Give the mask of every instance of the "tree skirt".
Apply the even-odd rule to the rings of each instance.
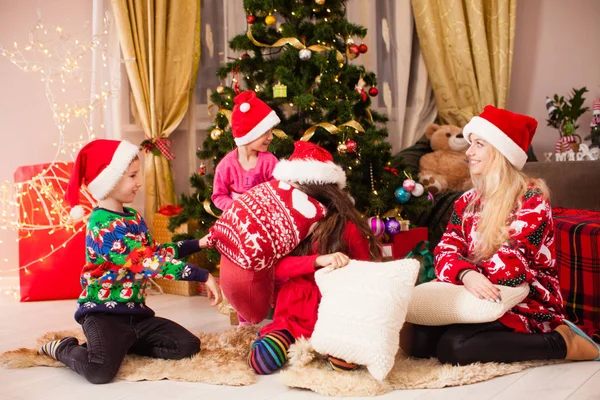
[[[199,354],[191,358],[182,360],[166,360],[130,355],[126,356],[116,378],[129,381],[158,380],[166,379],[182,381],[199,382],[218,385],[241,386],[249,385],[255,382],[255,374],[247,365],[246,358],[250,347],[256,336],[257,329],[249,327],[231,330],[218,334],[209,334],[201,333],[197,335],[201,341],[201,350]],[[64,367],[63,364],[47,356],[37,354],[37,349],[22,348],[0,355],[0,364],[7,368],[25,368],[39,366]],[[48,332],[37,340],[39,344],[67,336],[76,336],[82,344],[85,340],[82,330],[70,331]]]
[[[508,364],[502,363],[479,363],[466,366],[457,366],[445,365],[434,359],[414,359],[398,354],[394,368],[383,382],[377,380],[363,367],[356,371],[346,372],[334,372],[328,368],[324,359],[311,354],[310,346],[299,342],[291,350],[291,367],[283,371],[280,376],[282,382],[287,386],[308,389],[323,395],[345,397],[355,397],[378,396],[396,390],[419,389],[430,389],[471,384],[491,379],[495,377],[516,373],[528,368],[564,362],[563,360],[521,362]]]

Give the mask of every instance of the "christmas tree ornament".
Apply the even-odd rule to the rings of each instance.
[[[201,175],[205,175],[206,173],[206,167],[204,163],[202,161],[199,166],[199,169],[198,174]]]
[[[223,133],[223,130],[218,127],[216,127],[211,131],[210,135],[213,140],[218,141],[220,137]]]
[[[270,14],[265,18],[265,22],[266,24],[271,26],[276,24],[277,20],[276,19],[273,15]]]
[[[357,56],[360,54],[359,47],[357,45],[353,44],[349,46],[349,51],[353,54]]]
[[[283,84],[279,83],[273,86],[273,97],[276,98],[286,98],[287,96],[287,86]]]
[[[411,193],[407,191],[402,187],[400,187],[396,189],[395,193],[395,197],[398,202],[402,204],[404,204],[408,202],[411,196]]]
[[[315,3],[318,5],[324,5],[326,1],[327,0],[315,0]]]
[[[378,237],[382,235],[385,231],[385,226],[384,222],[380,219],[376,217],[370,217],[368,220],[368,224],[371,229],[373,232],[374,236]]]
[[[242,53],[241,59],[244,60],[249,58],[250,57],[248,53],[244,53],[243,55]]]
[[[222,85],[218,85],[216,89],[216,92],[220,94],[222,94],[224,91],[224,86]]]
[[[347,153],[347,148],[346,144],[342,143],[340,143],[337,147],[337,149],[338,153],[343,154]]]
[[[398,221],[394,218],[389,218],[385,220],[385,231],[388,235],[393,236],[397,235],[401,230],[401,225],[399,221]]]
[[[423,185],[419,183],[415,183],[415,187],[414,188],[411,192],[411,195],[415,197],[419,197],[424,194],[424,189]]]
[[[352,140],[349,140],[345,143],[348,154],[349,153],[355,153],[357,149],[357,144],[356,142]]]
[[[302,61],[306,61],[310,59],[312,55],[312,52],[308,49],[301,49],[299,53],[299,57]]]
[[[415,189],[416,185],[416,183],[414,180],[410,179],[406,179],[403,183],[403,187],[407,192],[411,192]]]
[[[249,15],[247,18],[247,23],[249,24],[253,24],[255,21],[255,17],[253,15]]]
[[[361,101],[366,102],[368,98],[366,93],[363,88],[363,90],[360,93]]]
[[[363,43],[360,45],[359,46],[359,52],[363,54],[367,52],[368,50],[368,46]]]
[[[378,95],[378,89],[375,87],[371,87],[368,92],[370,96],[374,97]]]

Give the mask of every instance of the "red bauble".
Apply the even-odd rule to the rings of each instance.
[[[370,96],[372,96],[373,97],[378,95],[378,89],[374,87],[371,87],[368,92]]]
[[[367,101],[367,97],[368,98],[366,93],[363,89],[360,93],[361,99],[363,102]]]
[[[356,142],[352,140],[348,140],[345,144],[346,144],[347,152],[350,153],[355,153],[357,149],[357,144]]]
[[[354,44],[354,45],[349,46],[349,51],[354,54],[357,55],[361,54],[360,53],[359,48],[359,46],[358,46]]]
[[[248,53],[244,53],[241,57],[243,60],[248,59],[250,57]]]
[[[363,43],[361,44],[360,44],[358,48],[359,48],[359,52],[364,54],[365,53],[368,51],[368,46]]]
[[[255,17],[253,15],[249,15],[247,18],[247,23],[252,24],[255,22]]]

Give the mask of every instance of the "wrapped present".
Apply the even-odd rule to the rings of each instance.
[[[192,281],[182,281],[162,279],[155,279],[154,281],[162,290],[165,293],[173,294],[183,296],[194,296],[198,295],[198,282]]]
[[[600,213],[590,211],[555,208],[553,213],[555,228],[556,254],[557,264],[559,271],[559,280],[563,297],[567,318],[575,323],[591,337],[600,343]]]
[[[85,262],[85,234],[86,220],[80,220],[70,225],[68,210],[65,210],[63,198],[74,163],[66,163],[32,165],[19,167],[14,174],[15,183],[24,183],[20,188],[19,207],[19,272],[21,301],[76,299],[81,292],[80,274]],[[82,196],[80,203],[88,212],[92,209],[91,196]]]
[[[402,259],[420,243],[428,240],[428,229],[424,227],[417,227],[405,231],[401,231],[392,237],[386,242],[382,244],[382,253],[384,259]]]

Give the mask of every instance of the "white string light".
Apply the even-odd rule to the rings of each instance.
[[[48,27],[43,21],[38,9],[38,19],[29,34],[26,44],[22,45],[16,42],[9,46],[0,46],[0,54],[22,71],[30,73],[40,73],[40,79],[44,84],[45,96],[51,109],[53,121],[58,130],[58,141],[52,144],[57,149],[49,167],[27,181],[15,183],[8,181],[0,182],[0,230],[15,230],[19,232],[18,241],[31,237],[33,232],[47,230],[49,236],[61,229],[72,233],[62,243],[51,245],[46,254],[36,260],[17,268],[0,270],[0,273],[23,269],[28,274],[33,265],[51,256],[66,245],[85,228],[85,221],[73,222],[70,217],[68,208],[64,200],[64,190],[69,174],[64,172],[64,163],[58,162],[60,158],[73,160],[80,149],[87,143],[97,137],[91,123],[92,115],[97,112],[102,113],[108,98],[114,95],[107,81],[101,84],[85,99],[64,98],[73,92],[65,86],[74,84],[83,89],[90,88],[92,71],[83,67],[86,63],[84,58],[92,51],[101,53],[101,62],[106,69],[110,56],[106,42],[110,22],[109,13],[105,14],[99,34],[91,35],[87,33],[89,23],[85,22],[82,32],[67,34],[61,26]],[[77,134],[67,134],[67,127],[76,121],[84,125]],[[88,192],[84,192],[87,201],[94,206],[95,202]],[[31,216],[26,213],[27,209],[32,210]],[[4,264],[10,264],[9,260],[4,259]]]

